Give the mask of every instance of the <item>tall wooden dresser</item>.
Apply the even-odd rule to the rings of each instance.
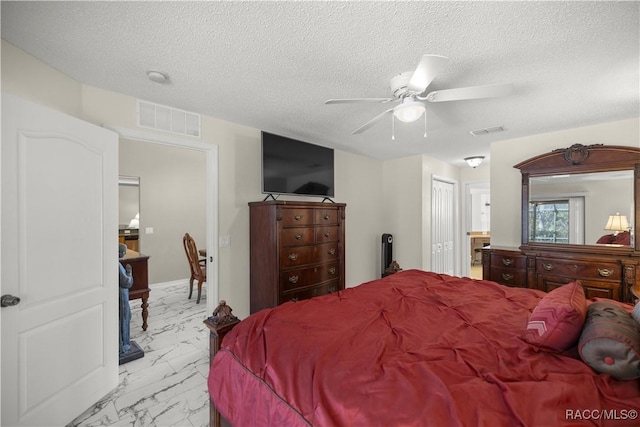
[[[330,203],[283,201],[250,202],[250,309],[251,313],[287,302],[301,300],[334,292],[345,288],[345,203]]]

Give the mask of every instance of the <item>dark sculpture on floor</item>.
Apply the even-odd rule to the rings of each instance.
[[[120,262],[119,265],[119,354],[121,355],[129,351],[131,347],[130,342],[130,328],[131,312],[129,302],[129,290],[133,284],[132,269],[131,265],[127,264],[125,268]],[[125,244],[119,244],[119,259],[121,259],[125,256],[127,248]]]
[[[131,311],[129,301],[129,290],[133,284],[132,267],[128,263],[124,267],[119,261],[119,355],[119,364],[126,363],[144,356],[144,352],[135,341],[130,341],[130,329]],[[127,247],[123,244],[119,244],[119,259],[121,260],[126,255]]]

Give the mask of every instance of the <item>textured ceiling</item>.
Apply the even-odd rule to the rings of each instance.
[[[421,153],[461,166],[463,156],[489,155],[489,142],[640,116],[640,45],[639,2],[170,2],[1,2],[2,38],[85,84],[184,109],[302,140],[380,158],[392,158]],[[444,55],[451,60],[426,91],[487,84],[512,83],[515,91],[508,97],[481,100],[427,103],[428,138],[423,137],[424,120],[408,124],[395,122],[395,140],[391,140],[392,119],[381,121],[359,136],[350,133],[389,107],[381,104],[324,105],[328,98],[390,97],[389,79],[400,72],[414,70],[423,54]],[[149,81],[144,73],[152,68],[169,74],[171,83],[162,85]],[[506,132],[474,137],[469,130],[504,125]]]

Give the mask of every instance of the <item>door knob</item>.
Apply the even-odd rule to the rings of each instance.
[[[14,306],[20,303],[20,299],[21,298],[10,295],[3,295],[0,299],[0,306],[3,307]]]

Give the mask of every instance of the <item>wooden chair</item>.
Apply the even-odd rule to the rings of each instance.
[[[206,280],[206,260],[200,260],[196,244],[193,238],[187,232],[183,238],[183,245],[190,269],[190,279],[189,300],[192,296],[193,286],[194,280],[197,280],[198,290],[197,303],[200,303],[202,285]]]

